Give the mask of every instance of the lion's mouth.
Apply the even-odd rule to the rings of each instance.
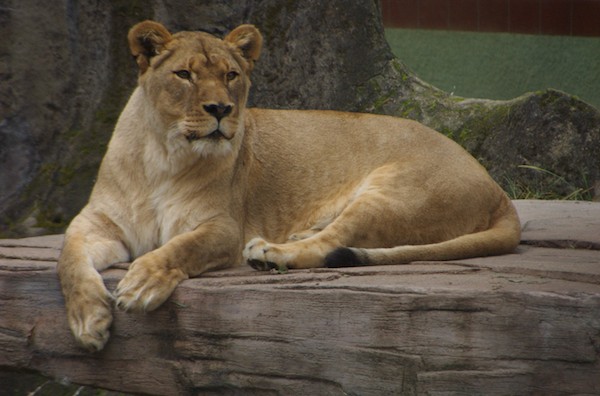
[[[219,129],[216,129],[216,130],[209,134],[210,135],[205,136],[205,138],[215,140],[219,140],[226,137],[225,136]]]
[[[227,138],[223,133],[221,130],[217,129],[207,135],[199,135],[197,131],[191,131],[185,135],[186,139],[190,142],[191,142],[202,139],[216,140],[227,139]]]

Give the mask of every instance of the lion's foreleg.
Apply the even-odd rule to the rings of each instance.
[[[127,261],[129,254],[121,242],[110,237],[111,233],[99,227],[97,223],[80,216],[74,220],[67,233],[62,251],[58,263],[57,269],[65,301],[69,325],[76,339],[81,345],[89,350],[96,351],[103,348],[109,337],[109,329],[112,322],[112,295],[108,292],[98,271],[114,263]]]
[[[241,238],[239,228],[233,220],[218,218],[198,226],[195,230],[176,236],[163,246],[140,257],[134,261],[126,275],[119,284],[115,292],[118,308],[128,311],[150,311],[156,309],[170,296],[177,285],[183,280],[191,276],[195,276],[208,271],[226,267],[238,263],[241,249]]]

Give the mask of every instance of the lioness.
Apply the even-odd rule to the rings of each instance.
[[[324,111],[282,111],[246,108],[251,72],[262,48],[262,37],[254,25],[240,25],[222,40],[202,32],[171,33],[158,22],[146,21],[133,26],[128,35],[130,48],[139,66],[139,83],[119,118],[88,203],[69,226],[58,266],[70,326],[79,343],[91,350],[101,350],[108,341],[113,297],[121,310],[150,311],[161,305],[183,279],[244,262],[261,271],[275,267],[304,268],[408,263],[417,260],[445,260],[509,253],[518,245],[521,229],[513,204],[477,161],[452,140],[416,122],[392,117]],[[112,297],[98,273],[113,263],[134,260]]]

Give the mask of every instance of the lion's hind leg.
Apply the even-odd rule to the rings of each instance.
[[[337,217],[331,219],[322,227],[314,227],[304,232],[293,234],[287,243],[278,244],[269,242],[261,238],[254,238],[246,244],[243,255],[248,264],[256,269],[265,270],[276,268],[307,268],[324,267],[326,256],[338,248],[349,246],[372,247],[390,246],[398,240],[397,235],[402,233],[395,233],[392,224],[398,224],[402,221],[394,214],[392,208],[396,205],[397,199],[386,190],[374,187],[350,198],[346,207],[341,211]]]
[[[338,243],[324,239],[321,232],[302,240],[281,244],[270,243],[261,238],[255,238],[248,242],[243,253],[244,258],[249,265],[258,270],[282,269],[293,268],[291,269],[323,267],[325,255],[340,245]]]
[[[321,267],[332,264],[357,265],[374,264],[379,261],[367,262],[361,258],[362,252],[372,249],[387,249],[409,245],[424,247],[409,248],[428,253],[432,252],[427,246],[456,238],[461,235],[485,229],[490,220],[490,200],[498,198],[490,194],[468,199],[470,188],[469,181],[458,187],[450,186],[443,173],[432,177],[422,171],[403,167],[392,163],[373,170],[348,198],[347,203],[335,218],[319,232],[300,240],[275,245],[257,237],[250,241],[244,251],[244,256],[250,265],[259,269],[268,269],[276,267],[303,268]],[[414,261],[411,256],[402,260],[389,260],[385,263],[403,263]],[[439,245],[439,249],[445,250],[446,245]],[[422,256],[429,259],[429,253]]]
[[[290,238],[289,242],[278,244],[269,242],[261,238],[254,238],[247,243],[243,253],[244,258],[249,265],[258,270],[265,270],[287,268],[297,269],[323,267],[325,263],[325,258],[332,252],[340,247],[353,246],[369,247],[389,245],[389,238],[386,231],[390,228],[388,222],[393,221],[390,216],[386,217],[381,211],[385,211],[387,199],[381,199],[373,200],[366,193],[346,207],[339,216],[321,230],[312,229],[300,234],[302,238]]]

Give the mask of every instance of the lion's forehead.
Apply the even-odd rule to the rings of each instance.
[[[174,62],[181,64],[182,67],[189,67],[195,70],[217,67],[221,69],[227,69],[237,66],[236,60],[227,44],[219,39],[206,33],[198,32],[181,32],[176,35],[176,40],[173,40],[172,47],[168,49],[172,52],[172,58]]]

